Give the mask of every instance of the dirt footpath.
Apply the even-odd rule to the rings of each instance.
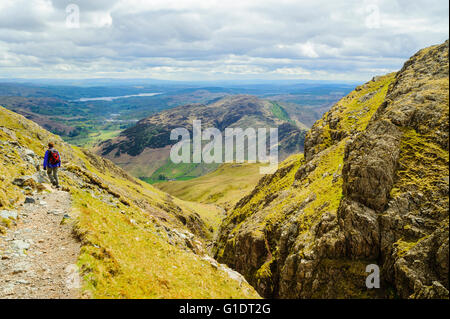
[[[25,203],[18,211],[17,227],[12,227],[5,236],[0,236],[0,298],[80,298],[80,280],[76,264],[80,249],[80,244],[72,233],[70,211],[71,205],[70,194],[63,191],[53,191],[52,193],[36,195],[28,199],[29,203]]]

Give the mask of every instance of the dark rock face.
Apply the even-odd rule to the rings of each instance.
[[[400,150],[399,146],[401,138],[401,132],[391,121],[381,120],[376,122],[368,127],[366,131],[357,136],[347,144],[344,160],[343,175],[345,183],[343,189],[344,195],[349,198],[359,202],[375,210],[382,210],[388,201],[390,191],[394,182],[394,178]]]
[[[316,123],[305,138],[305,158],[299,156],[284,163],[274,175],[263,178],[253,192],[239,202],[223,223],[215,252],[217,258],[242,273],[253,286],[265,297],[286,298],[363,298],[367,297],[436,298],[448,298],[449,230],[448,164],[449,160],[448,115],[448,41],[443,44],[421,50],[407,61],[399,73],[375,78],[361,86],[340,101]],[[368,289],[365,284],[368,264],[376,264],[380,268],[381,289]]]
[[[448,128],[448,42],[440,46],[420,51],[409,60],[398,74],[382,106],[377,112],[366,130],[357,136],[346,147],[343,172],[344,182],[344,195],[376,211],[379,215],[380,241],[380,253],[385,277],[393,280],[398,294],[402,297],[448,297],[448,280],[442,272],[433,269],[448,269],[448,257],[442,266],[445,255],[436,256],[440,246],[433,238],[446,237],[448,243],[448,195],[444,195],[444,182],[421,190],[420,186],[430,182],[434,183],[436,173],[448,173]],[[427,164],[427,160],[422,158],[422,153],[428,153],[433,159],[434,169],[416,174],[412,171],[406,177],[396,172],[403,170],[408,170],[408,166]],[[419,153],[412,152],[404,145],[410,143],[427,143],[419,147]],[[390,193],[394,186],[398,191],[393,197]],[[439,150],[446,152],[446,157],[439,154]],[[447,225],[446,231],[441,225],[444,221]],[[411,131],[415,139],[408,138]],[[406,246],[408,250],[402,252],[402,246]],[[436,207],[431,207],[430,202],[436,203]],[[435,281],[446,287],[436,286]],[[344,203],[340,211],[347,209]]]

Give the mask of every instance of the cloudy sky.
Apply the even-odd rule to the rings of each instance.
[[[445,41],[448,37],[449,20],[447,0],[347,0],[343,1],[263,0],[75,0],[0,0],[0,78],[153,78],[173,80],[268,79],[300,79],[360,81],[369,79],[375,74],[382,74],[399,69],[405,60],[421,48]]]

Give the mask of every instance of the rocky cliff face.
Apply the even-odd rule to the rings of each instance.
[[[316,123],[306,137],[304,156],[296,155],[286,160],[275,174],[264,177],[250,195],[242,199],[224,221],[215,249],[217,258],[242,273],[263,296],[281,298],[340,298],[388,297],[415,298],[448,298],[449,231],[448,192],[449,182],[448,95],[448,41],[443,44],[421,50],[407,61],[398,73],[375,78],[356,89],[340,101]],[[380,267],[381,289],[368,289],[365,284],[366,268],[371,263]]]

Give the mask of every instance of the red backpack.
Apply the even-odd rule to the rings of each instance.
[[[56,165],[61,162],[60,161],[59,153],[55,150],[50,150],[49,152],[49,156],[48,158],[49,164],[54,165]]]

